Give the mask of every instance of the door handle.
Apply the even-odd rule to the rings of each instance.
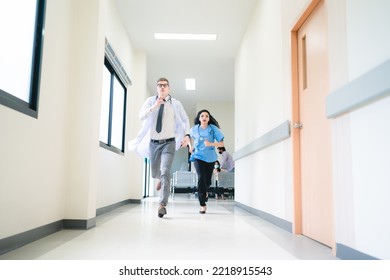
[[[302,129],[302,123],[300,122],[296,122],[293,124],[293,128],[298,129]]]

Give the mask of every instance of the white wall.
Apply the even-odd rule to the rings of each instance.
[[[133,83],[128,90],[126,143],[136,135],[141,124],[138,118],[138,112],[147,93],[146,86],[146,59],[144,53],[133,50],[128,36],[117,19],[117,12],[109,0],[58,0],[47,1],[41,84],[38,119],[32,118],[4,106],[0,105],[0,171],[0,239],[64,219],[89,219],[95,216],[96,209],[128,199],[142,199],[142,160],[126,150],[123,157],[99,147],[99,130],[102,78],[104,58],[104,40],[106,36],[119,55]]]
[[[113,1],[104,0],[106,7],[104,10],[105,28],[105,35],[114,50],[118,56],[133,84],[127,88],[127,96],[126,145],[130,139],[135,137],[142,123],[138,117],[138,113],[147,95],[146,82],[146,56],[144,52],[134,50]],[[111,152],[105,149],[99,149],[98,160],[99,169],[98,176],[97,209],[129,198],[134,199],[142,199],[143,183],[142,179],[143,165],[143,159],[139,158],[136,154],[128,151],[127,147],[125,147],[125,155],[119,155]]]
[[[390,194],[389,184],[390,180],[388,169],[390,165],[390,127],[388,123],[390,116],[390,96],[352,112],[336,118],[332,122],[333,130],[334,188],[336,243],[340,244],[377,258],[390,259],[390,242],[387,238],[390,234],[390,205],[388,201]],[[311,0],[296,1],[282,0],[275,1],[259,0],[247,29],[236,59],[235,120],[235,146],[237,150],[250,143],[282,122],[291,118],[291,53],[290,31]],[[390,2],[383,0],[369,1],[359,0],[325,0],[329,24],[329,42],[330,88],[332,92],[390,58],[390,24],[388,14]],[[245,205],[265,212],[285,220],[292,222],[293,208],[291,139],[289,139],[236,161],[236,200]]]
[[[388,202],[390,195],[390,175],[388,171],[390,164],[390,127],[388,123],[390,116],[390,98],[388,97],[335,119],[334,121],[335,165],[336,228],[336,242],[340,243],[372,256],[383,259],[390,259],[390,243],[388,239],[390,232],[390,206]],[[385,0],[366,1],[358,0],[345,0],[345,27],[346,41],[343,46],[347,54],[341,63],[345,64],[343,78],[340,82],[341,86],[359,77],[390,58],[390,21],[389,16],[390,2]],[[334,64],[335,71],[340,65]]]
[[[72,5],[70,1],[48,1],[46,11],[46,24],[39,105],[39,114],[37,120],[0,105],[0,173],[0,238],[26,231],[64,218],[64,198],[66,186],[70,131],[68,94],[70,89],[69,81],[71,56],[70,49]]]
[[[296,18],[296,14],[289,14],[291,21],[285,24],[286,13],[292,13],[290,9],[284,9],[281,1],[270,1],[259,1],[245,34],[238,54],[236,58],[235,81],[235,146],[237,150],[247,145],[259,137],[265,134],[290,118],[291,80],[287,74],[291,68],[289,61],[289,30],[292,26],[292,20]],[[235,184],[236,189],[235,198],[238,202],[291,222],[292,216],[291,147],[289,139],[266,149],[255,153],[249,156],[236,161]]]

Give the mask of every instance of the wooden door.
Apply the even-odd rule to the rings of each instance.
[[[330,121],[326,117],[326,96],[328,92],[328,75],[327,24],[324,1],[320,1],[299,29],[297,34],[298,66],[298,78],[299,120],[301,127],[295,126],[299,130],[300,136],[300,168],[301,220],[302,234],[333,248],[333,223],[331,153],[331,132]]]

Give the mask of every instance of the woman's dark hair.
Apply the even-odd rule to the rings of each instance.
[[[225,151],[226,151],[225,147],[218,147],[217,150],[220,150],[224,152]]]
[[[196,125],[200,124],[200,123],[199,119],[201,114],[204,112],[206,112],[209,116],[209,120],[208,124],[212,124],[218,127],[219,129],[220,127],[218,121],[210,114],[208,110],[204,109],[200,111],[197,114],[197,115],[194,120],[194,124]]]

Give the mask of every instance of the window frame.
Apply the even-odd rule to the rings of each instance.
[[[0,88],[0,104],[32,117],[38,118],[39,93],[40,89],[41,71],[43,51],[44,31],[45,20],[46,0],[37,0],[35,15],[35,23],[33,45],[32,59],[31,68],[31,79],[30,84],[29,103],[5,91]]]
[[[123,82],[120,78],[115,69],[107,57],[105,55],[104,65],[111,74],[110,81],[109,105],[108,128],[107,126],[108,132],[107,143],[103,142],[99,139],[100,148],[101,147],[118,154],[124,155],[125,151],[125,144],[126,122],[127,100],[127,88]],[[113,102],[115,91],[114,93],[113,89],[114,78],[120,83],[124,90],[123,95],[124,95],[123,106],[123,115],[122,140],[122,147],[118,148],[118,147],[112,145],[111,141],[112,137]]]

